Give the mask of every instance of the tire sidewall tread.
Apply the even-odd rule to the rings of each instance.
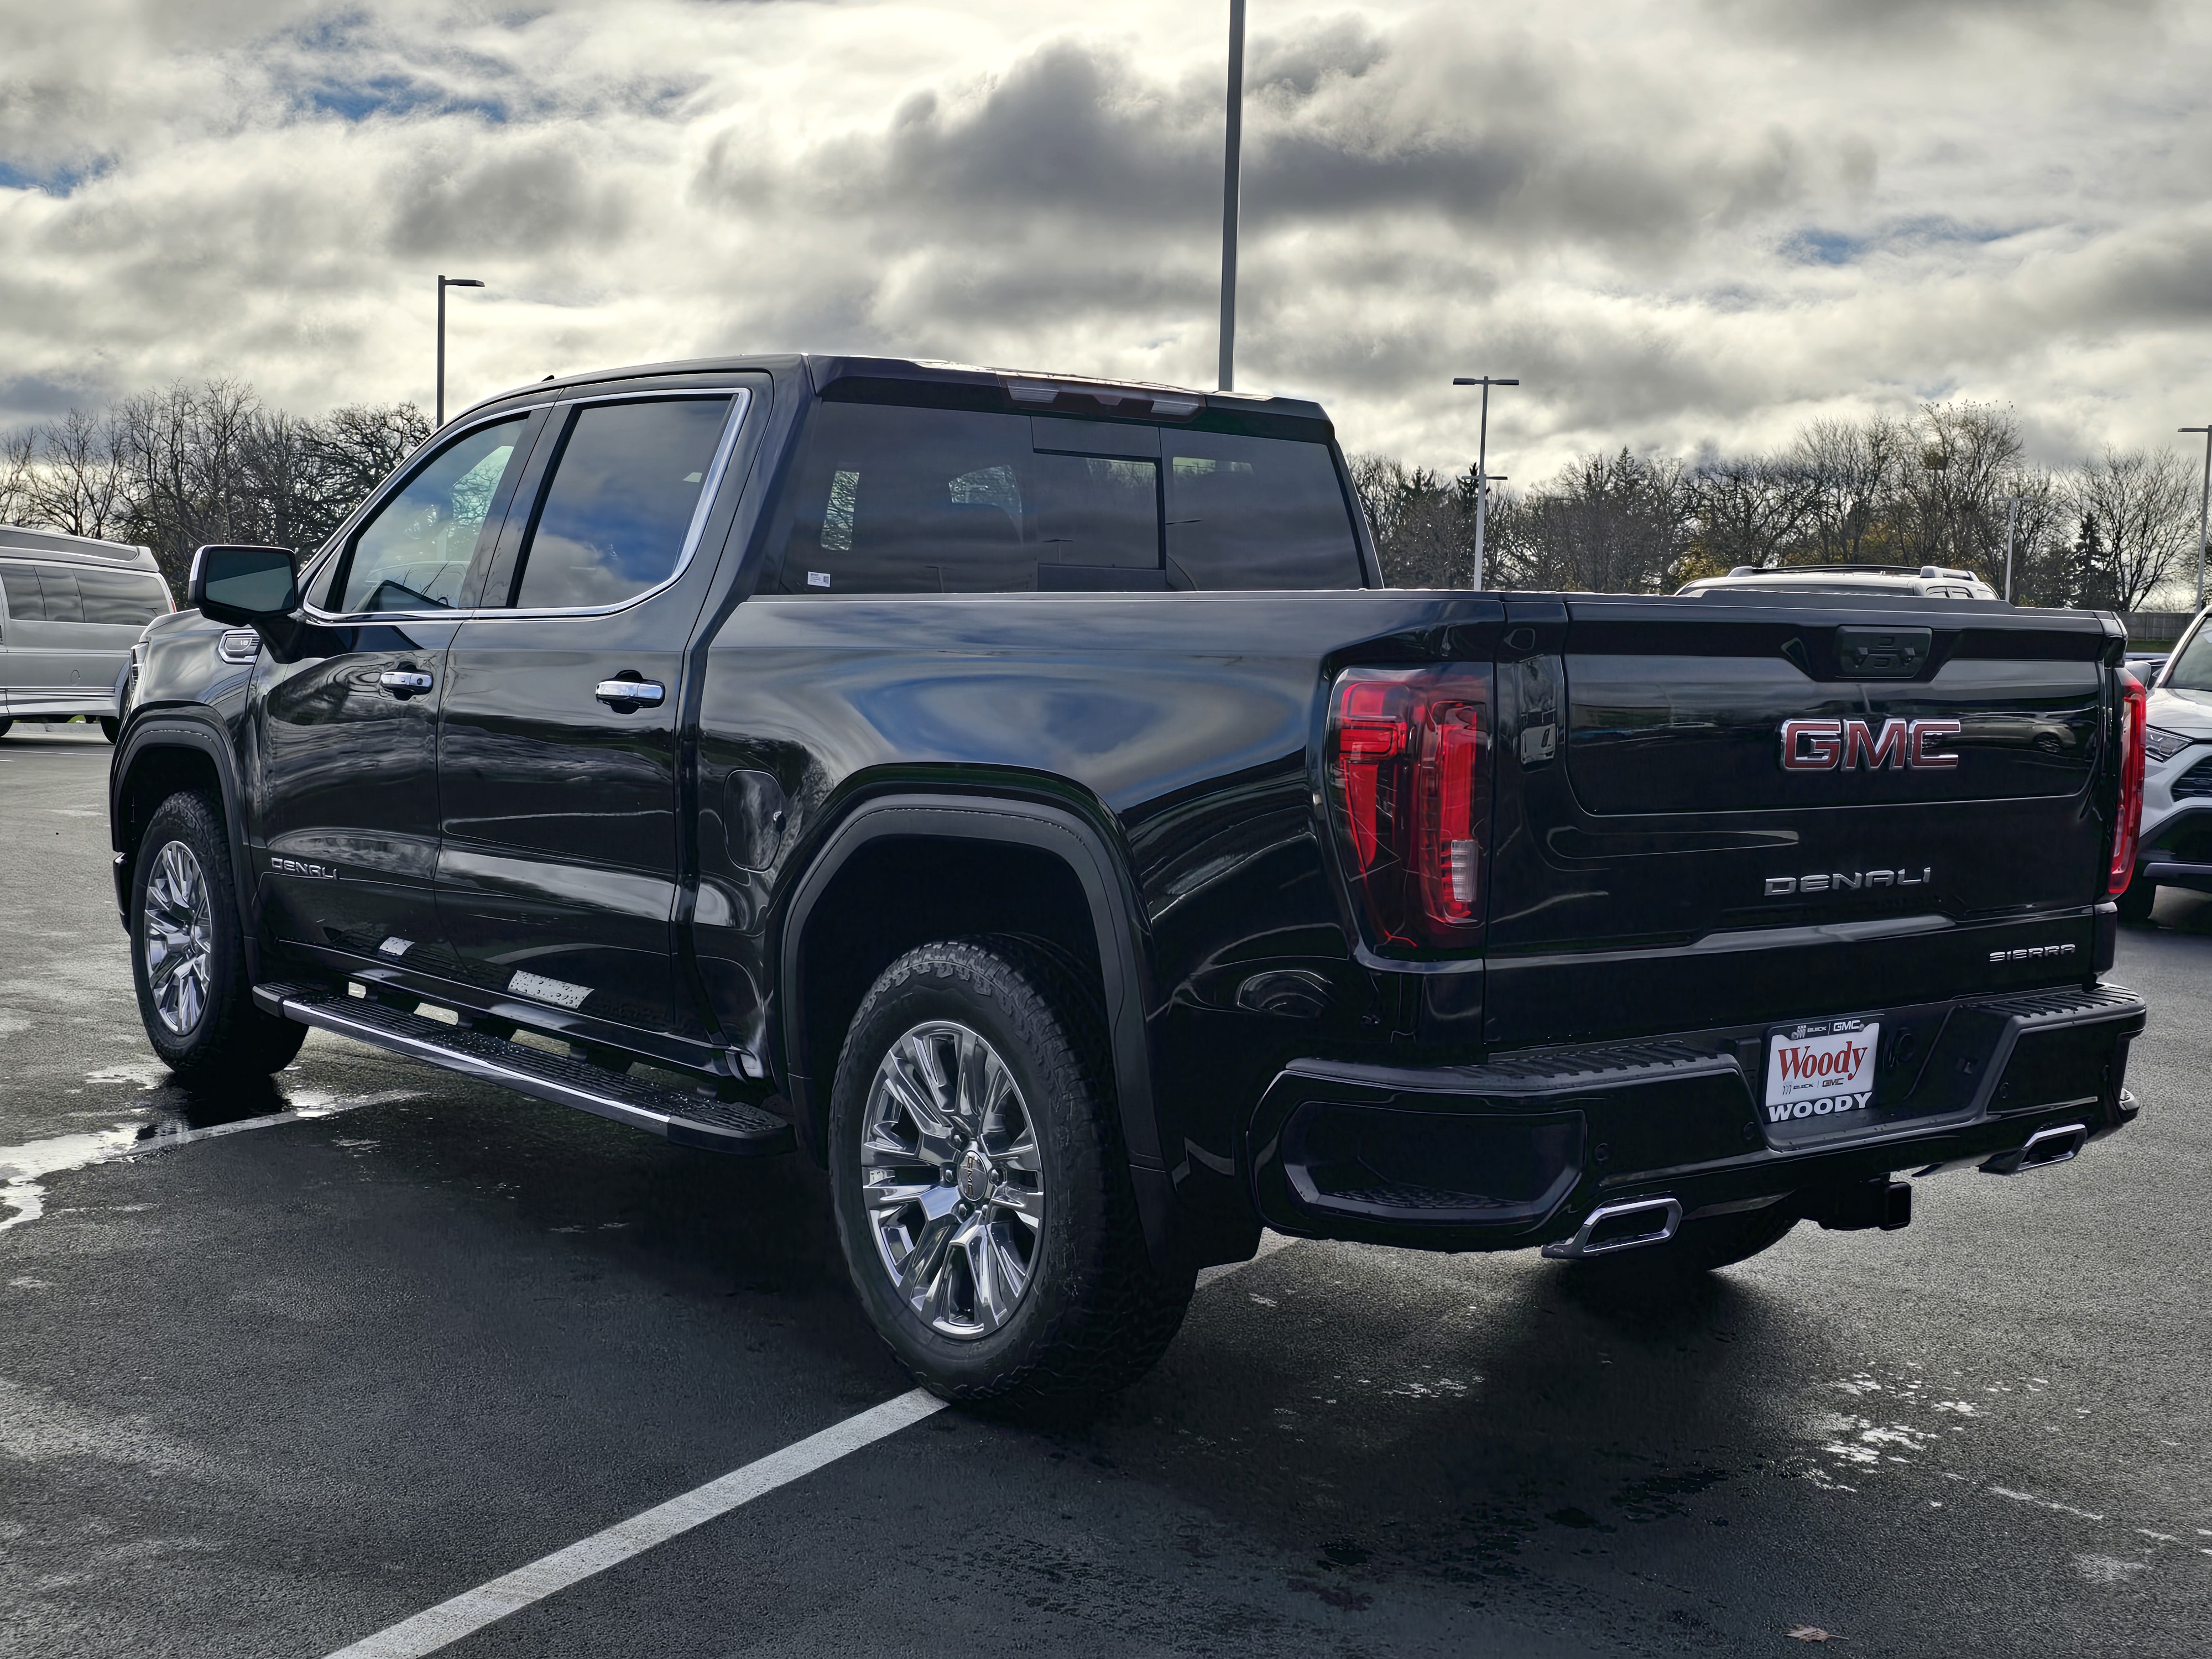
[[[1152,1269],[1128,1179],[1107,1066],[1104,1021],[1094,995],[1058,960],[1024,939],[1002,935],[945,940],[920,947],[891,963],[864,998],[848,1030],[833,1086],[829,1139],[834,1209],[847,1264],[871,1320],[904,1365],[933,1392],[963,1403],[1035,1406],[1107,1394],[1150,1368],[1177,1329],[1190,1292],[1190,1276],[1161,1277]],[[935,1332],[898,1297],[877,1249],[872,1224],[860,1198],[860,1134],[878,1065],[892,1041],[928,1018],[954,1018],[975,1029],[998,1049],[1022,1091],[1045,1168],[1046,1218],[1023,1302],[1001,1329],[970,1341]]]
[[[305,1027],[262,1012],[253,1003],[225,821],[218,806],[201,792],[184,791],[168,796],[155,811],[135,854],[131,882],[131,949],[132,975],[143,1024],[157,1057],[181,1078],[195,1080],[267,1075],[288,1065],[305,1040]],[[210,903],[209,998],[198,1024],[181,1036],[169,1031],[155,1010],[145,961],[144,941],[146,890],[161,849],[173,841],[186,846],[199,866]]]

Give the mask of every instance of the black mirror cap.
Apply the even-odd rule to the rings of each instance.
[[[212,620],[245,627],[288,617],[299,607],[296,556],[291,549],[268,545],[211,544],[200,547],[194,555],[188,586],[188,605]]]

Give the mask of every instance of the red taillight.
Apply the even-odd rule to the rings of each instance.
[[[2139,681],[2122,677],[2118,750],[2120,776],[2107,895],[2119,896],[2132,882],[2143,802],[2148,690]]]
[[[1340,830],[1348,871],[1379,945],[1419,948],[1467,947],[1480,941],[1488,780],[1482,762],[1488,687],[1484,672],[1450,665],[1425,669],[1352,669],[1340,676],[1332,692],[1326,761],[1333,817]]]

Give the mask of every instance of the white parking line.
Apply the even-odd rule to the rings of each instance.
[[[329,1655],[325,1659],[418,1659],[599,1572],[696,1528],[944,1409],[946,1403],[919,1388],[827,1429]],[[1200,1288],[1298,1241],[1271,1231],[1263,1234],[1257,1252],[1249,1261],[1205,1269],[1197,1279]]]
[[[339,1650],[328,1659],[419,1659],[549,1595],[715,1518],[942,1410],[945,1402],[918,1389],[832,1426]]]

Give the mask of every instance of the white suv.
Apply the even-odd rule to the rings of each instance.
[[[2134,880],[2118,901],[2122,920],[2139,923],[2148,917],[2159,885],[2175,886],[2212,893],[2212,630],[2206,628],[2211,610],[2197,617],[2154,679],[2148,696],[2144,802]]]

